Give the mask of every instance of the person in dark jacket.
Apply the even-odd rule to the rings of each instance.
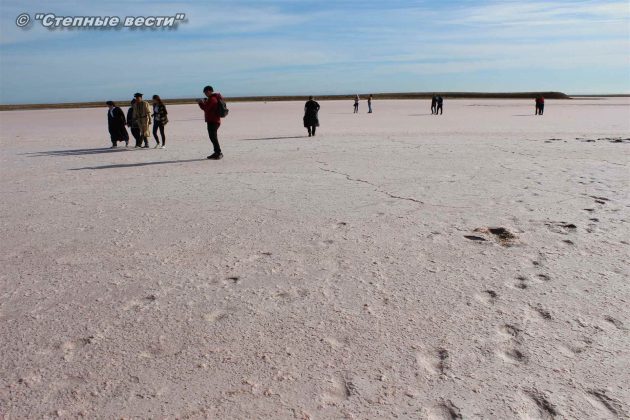
[[[135,99],[132,99],[130,103],[130,107],[127,112],[127,126],[130,127],[130,130],[136,142],[136,149],[142,145],[142,141],[140,136],[140,132],[137,126],[133,121],[133,106],[135,102]]]
[[[155,148],[160,147],[160,143],[158,135],[158,129],[160,133],[162,138],[162,143],[161,148],[165,150],[165,137],[164,126],[168,123],[167,112],[166,108],[161,99],[158,95],[153,95],[153,135],[156,142]]]
[[[437,115],[439,110],[440,116],[443,112],[443,99],[442,97],[438,95],[436,99],[437,106],[436,107],[435,114]]]
[[[223,99],[220,93],[214,93],[212,86],[205,86],[203,90],[206,98],[202,100],[198,100],[198,105],[204,112],[205,121],[207,125],[207,130],[215,152],[206,159],[217,160],[223,158],[223,156],[218,139],[218,130],[221,123],[221,117],[219,111],[219,100]]]
[[[544,109],[544,98],[541,96],[543,95],[538,95],[535,100],[536,106],[535,115],[543,115]]]
[[[431,103],[431,114],[434,115],[436,114],[437,101],[437,97],[435,94],[432,96]]]
[[[367,101],[368,109],[368,113],[372,113],[372,103],[373,95],[370,94]]]
[[[129,138],[126,128],[126,120],[123,111],[111,101],[107,101],[108,109],[108,128],[112,144],[111,148],[117,148],[117,141],[125,141],[127,147]]]
[[[313,96],[309,96],[309,100],[305,104],[304,109],[304,113],[303,122],[308,131],[308,137],[315,136],[316,128],[319,126],[318,113],[320,106],[315,100],[314,102]]]

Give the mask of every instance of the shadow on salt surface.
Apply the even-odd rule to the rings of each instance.
[[[250,141],[269,140],[292,139],[295,139],[306,138],[309,136],[282,136],[278,137],[274,137],[258,138],[254,138],[240,139],[240,141]]]
[[[88,167],[74,168],[70,168],[71,171],[84,170],[110,169],[122,168],[139,167],[154,165],[167,164],[182,163],[202,161],[206,161],[208,158],[196,158],[198,159],[175,160],[164,161],[144,162],[140,163],[120,164],[115,164],[99,166]]]
[[[108,147],[106,148],[80,149],[58,150],[35,152],[24,153],[23,155],[27,155],[31,157],[54,156],[64,156],[87,155],[105,153],[117,153],[127,151],[132,151],[133,149],[129,148],[121,147],[113,149]]]

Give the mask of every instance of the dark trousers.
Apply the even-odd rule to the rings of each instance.
[[[219,124],[208,122],[207,123],[207,128],[209,137],[214,149],[214,154],[218,154],[222,153],[221,150],[218,139],[218,132]]]
[[[443,105],[439,104],[438,103],[435,113],[437,116],[438,112],[438,110],[441,115],[443,112]]]
[[[314,136],[316,131],[316,126],[308,126],[307,128],[309,136]]]
[[[538,109],[538,111],[539,115],[543,115],[544,108],[544,104],[539,104]]]
[[[160,133],[162,138],[162,146],[166,145],[165,144],[165,137],[164,126],[162,123],[154,121],[153,130],[153,135],[155,139],[159,146],[160,143],[158,135],[158,129]]]
[[[132,125],[130,130],[136,142],[136,147],[140,147],[142,144],[142,140],[140,135],[140,131],[137,127],[133,126]]]

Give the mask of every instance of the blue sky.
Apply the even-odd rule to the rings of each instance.
[[[491,0],[429,1],[329,1],[325,0],[191,1],[59,1],[5,0],[0,1],[0,103],[7,104],[129,99],[135,91],[171,98],[200,96],[203,85],[210,84],[227,96],[266,95],[351,94],[357,92],[448,91],[512,91],[555,90],[570,93],[630,93],[630,3],[626,1],[495,1]],[[188,21],[174,30],[48,30],[36,22],[27,30],[16,27],[15,18],[21,13],[51,12],[59,16],[126,16],[187,14]]]

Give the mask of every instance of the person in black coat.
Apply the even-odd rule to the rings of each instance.
[[[122,110],[118,107],[111,101],[107,101],[106,103],[109,109],[108,114],[108,128],[112,144],[112,148],[117,148],[117,141],[125,141],[126,146],[128,146],[129,137],[126,128],[126,121],[125,116]]]
[[[437,102],[436,110],[435,111],[435,115],[437,115],[439,111],[440,116],[441,115],[443,114],[443,99],[442,97],[438,95],[436,100]]]
[[[316,129],[319,125],[318,117],[318,113],[320,106],[317,102],[313,100],[313,96],[309,96],[309,100],[305,103],[304,110],[305,114],[303,118],[304,126],[307,128],[309,137],[315,136]]]

